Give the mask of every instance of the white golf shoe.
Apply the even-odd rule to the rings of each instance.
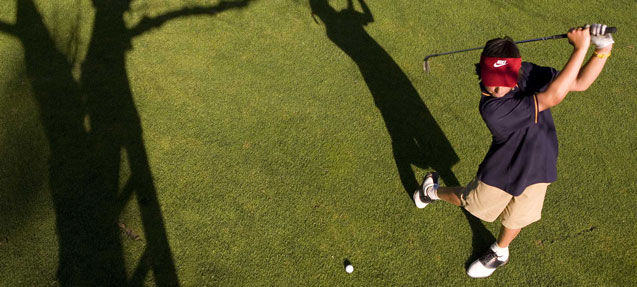
[[[498,257],[498,256],[493,249],[489,248],[482,256],[471,264],[467,270],[467,275],[473,278],[484,278],[488,277],[500,266],[505,265],[508,261],[508,256],[505,258]]]
[[[427,194],[427,191],[431,188],[437,188],[437,184],[435,182],[434,177],[434,173],[428,172],[425,176],[423,180],[422,186],[418,189],[414,191],[413,195],[413,199],[418,209],[419,208],[423,208],[433,201]]]

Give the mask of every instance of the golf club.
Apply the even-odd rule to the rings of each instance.
[[[424,59],[423,67],[424,71],[429,72],[430,70],[428,59],[434,57],[452,54],[481,49],[485,47],[484,46],[448,52],[435,54],[427,55]],[[567,38],[567,34],[560,34],[556,35],[538,38],[518,41],[513,42],[517,44],[531,42],[546,40],[555,39]],[[615,27],[607,27],[604,33],[615,33],[618,29]]]

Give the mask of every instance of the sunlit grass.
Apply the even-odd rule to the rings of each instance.
[[[607,67],[590,91],[572,94],[553,111],[560,141],[559,180],[549,188],[542,221],[524,230],[511,247],[511,262],[488,280],[472,281],[463,272],[472,251],[473,234],[465,215],[458,209],[440,202],[418,211],[401,183],[393,153],[392,141],[380,112],[356,62],[326,36],[325,23],[313,17],[307,1],[256,0],[243,7],[212,14],[177,17],[131,39],[124,65],[143,131],[144,142],[178,279],[183,286],[288,286],[559,285],[632,285],[635,281],[637,238],[635,219],[637,118],[634,91],[635,35],[629,32],[637,6],[631,0],[601,8],[597,2],[571,4],[554,1],[519,2],[481,1],[458,4],[446,1],[368,1],[374,20],[363,28],[405,73],[460,160],[451,169],[462,184],[471,180],[490,143],[490,135],[479,117],[477,82],[473,70],[479,51],[431,59],[431,74],[422,72],[422,59],[428,54],[480,46],[489,38],[507,35],[519,40],[563,33],[569,27],[597,21],[618,27],[617,42]],[[25,67],[22,43],[0,29],[0,191],[0,286],[55,286],[59,261],[55,211],[50,188],[49,144]],[[92,36],[94,10],[89,1],[36,1],[56,48],[73,63],[75,79],[80,80],[84,57]],[[148,240],[135,195],[130,197],[118,219],[141,236],[140,242],[121,235],[126,271],[133,276]],[[218,1],[132,1],[132,9],[123,15],[129,28],[148,18],[191,7],[217,5]],[[523,59],[559,68],[565,64],[571,48],[564,39],[521,45]],[[15,4],[5,0],[0,6],[0,22],[16,23]],[[124,186],[131,174],[125,151],[122,156],[120,187]],[[353,274],[344,273],[343,262],[346,258],[356,267]],[[412,167],[418,180],[432,167]],[[336,10],[346,9],[348,1],[329,1]],[[145,283],[151,287],[157,283],[149,271]],[[497,236],[497,222],[485,226]]]

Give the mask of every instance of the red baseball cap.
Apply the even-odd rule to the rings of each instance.
[[[481,66],[480,75],[484,86],[491,86],[514,87],[517,85],[518,73],[521,66],[521,58],[512,58],[490,57],[481,56],[480,65]]]

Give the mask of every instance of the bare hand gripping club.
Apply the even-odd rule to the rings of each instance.
[[[460,50],[429,55],[424,58],[423,68],[426,73],[430,71],[428,60],[429,58],[434,57],[452,54],[481,49],[485,47],[484,46],[480,47],[472,48]],[[567,38],[567,34],[560,34],[556,35],[538,38],[518,41],[513,42],[517,44],[531,42],[546,40]],[[613,33],[617,31],[617,27],[607,27],[604,34]]]

